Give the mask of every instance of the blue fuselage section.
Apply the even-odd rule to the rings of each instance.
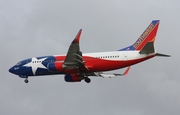
[[[19,62],[14,66],[9,69],[9,73],[10,72],[14,74],[19,75],[19,77],[24,78],[28,77],[29,76],[34,76],[47,75],[62,74],[64,73],[62,72],[53,72],[48,70],[47,67],[48,63],[55,62],[56,60],[54,56],[42,56],[44,57],[39,57],[27,59]],[[36,60],[33,60],[34,59]]]

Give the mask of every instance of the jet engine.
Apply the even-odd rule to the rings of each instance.
[[[64,80],[67,82],[79,82],[83,79],[81,77],[75,74],[67,74],[64,76]]]

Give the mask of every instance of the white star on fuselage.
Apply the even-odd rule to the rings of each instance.
[[[47,69],[42,63],[42,61],[43,61],[48,58],[36,59],[38,58],[33,58],[32,57],[31,62],[28,63],[22,66],[31,67],[32,69],[32,71],[35,76],[36,72],[36,71],[38,68],[42,68]]]

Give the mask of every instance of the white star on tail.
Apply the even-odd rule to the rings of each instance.
[[[46,58],[39,59],[35,58],[33,58],[32,57],[31,62],[28,63],[22,66],[31,67],[32,69],[32,71],[35,76],[36,71],[38,68],[42,68],[47,69],[42,63],[42,60],[43,62]]]

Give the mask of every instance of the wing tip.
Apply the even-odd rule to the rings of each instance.
[[[129,73],[130,67],[130,65],[123,74],[125,76]]]
[[[73,43],[79,43],[81,34],[82,33],[82,29],[80,29],[75,38],[72,42]]]

